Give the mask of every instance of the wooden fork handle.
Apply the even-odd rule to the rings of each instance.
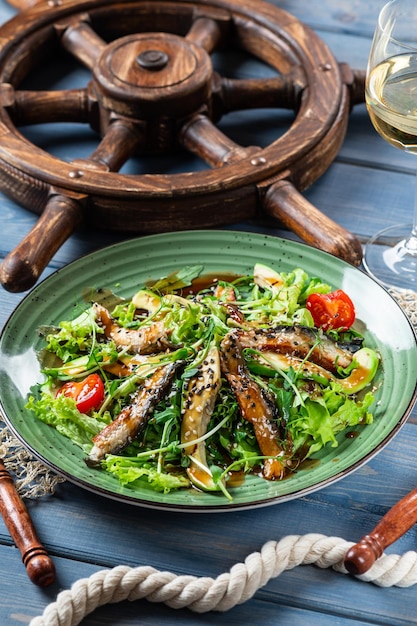
[[[0,458],[0,511],[12,538],[19,549],[30,580],[38,586],[45,587],[53,583],[55,579],[55,567],[46,550],[39,540],[26,507],[16,490],[11,475],[5,467],[3,462]]]
[[[370,534],[366,535],[356,544],[349,549],[346,554],[344,560],[344,564],[346,568],[351,574],[358,575],[362,574],[369,570],[377,559],[383,554],[384,549],[390,545],[399,538],[413,526],[417,520],[417,488],[416,488],[395,504],[381,520]]]

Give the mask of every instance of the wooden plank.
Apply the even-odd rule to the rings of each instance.
[[[165,570],[167,561],[176,564],[174,574],[211,575],[215,577],[234,563],[212,563],[211,555],[218,556],[224,554],[222,544],[228,540],[224,533],[224,523],[228,517],[221,519],[221,527],[209,520],[198,521],[202,526],[195,538],[188,532],[184,543],[172,537],[166,538],[176,546],[171,546],[171,553],[167,556],[160,541],[162,532],[166,534],[166,519],[155,525],[145,512],[141,517],[139,534],[137,529],[138,519],[135,523],[136,542],[130,525],[117,528],[117,518],[113,522],[116,527],[109,536],[109,520],[96,524],[93,518],[108,514],[102,507],[90,506],[86,502],[84,516],[78,505],[67,511],[66,540],[73,535],[75,542],[78,530],[71,521],[78,518],[78,523],[87,524],[90,545],[93,532],[95,545],[107,542],[107,552],[110,544],[116,553],[123,542],[131,542],[130,551],[122,558],[112,558],[104,564],[98,553],[90,556],[90,567],[78,553],[72,555],[69,561],[61,558],[55,559],[58,571],[59,588],[67,588],[76,579],[89,575],[98,569],[124,563],[132,566],[149,565]],[[312,566],[304,566],[284,573],[256,594],[257,599],[264,600],[281,615],[282,607],[286,607],[289,615],[295,610],[288,607],[291,603],[300,611],[323,611],[337,617],[344,623],[344,616],[355,617],[359,623],[380,614],[378,623],[392,626],[417,623],[414,613],[414,604],[409,591],[392,588],[383,590],[370,584],[363,583],[328,570],[319,570]],[[299,513],[297,509],[287,512],[282,520],[281,507],[267,510],[244,513],[250,520],[238,516],[238,526],[233,522],[234,534],[239,527],[246,528],[252,525],[256,534],[266,532],[269,539],[273,538],[271,531],[278,518],[281,524],[287,520],[298,518]],[[6,587],[0,601],[0,611],[5,602],[21,602],[20,587],[17,582],[22,575],[22,568],[17,577],[14,573],[19,559],[15,559],[13,566],[8,567],[18,598]],[[35,601],[27,604],[36,609],[39,603],[38,591],[30,584],[26,598],[35,597]],[[156,554],[154,559],[142,555],[148,541],[153,541]],[[216,623],[239,623],[241,611],[234,609],[228,621],[218,620]],[[321,518],[329,520],[329,529],[333,530],[329,507],[325,506]],[[309,517],[314,528],[315,508],[309,505]],[[42,598],[46,605],[51,600],[51,593],[58,590],[57,585],[48,591],[48,599]],[[179,552],[184,553],[185,566],[178,568]],[[246,555],[237,536],[238,552],[243,552],[240,561]],[[62,534],[62,519],[60,515],[55,521]],[[321,614],[322,621],[307,621],[313,624],[327,623],[326,618]],[[173,525],[178,530],[178,521],[174,515]],[[264,609],[256,609],[256,614],[263,615]],[[355,606],[350,606],[353,595],[356,599]],[[316,585],[320,585],[320,595],[315,591]],[[205,540],[206,545],[202,545],[199,536]],[[11,559],[2,559],[4,565]],[[206,623],[215,623],[211,618]],[[286,619],[285,624],[294,623]],[[206,532],[209,525],[211,532]],[[5,551],[1,547],[0,554]],[[186,621],[180,623],[195,623]]]
[[[270,0],[271,3],[291,13],[315,29],[327,29],[342,33],[353,33],[368,37],[372,37],[379,11],[385,3],[385,0],[371,0],[365,3],[361,2],[353,2],[349,0],[312,0],[308,2],[304,0]]]
[[[392,224],[407,222],[411,222],[415,187],[415,175],[400,174],[377,169],[343,165],[336,162],[304,195],[319,209],[346,228],[354,228],[356,234],[364,240],[377,231]],[[389,175],[389,185],[385,184]]]
[[[408,423],[399,434],[397,445],[392,445],[370,463],[342,481],[311,496],[274,506],[224,515],[211,514],[195,515],[177,513],[156,515],[153,511],[112,502],[84,491],[68,483],[59,487],[56,498],[45,498],[39,502],[27,502],[41,539],[52,556],[57,553],[74,563],[71,574],[75,579],[81,576],[85,563],[99,568],[112,567],[122,563],[132,566],[148,565],[164,570],[170,562],[174,573],[216,577],[270,540],[276,541],[293,532],[296,524],[296,534],[319,533],[355,541],[372,528],[391,505],[413,487],[412,453],[417,443],[417,426]],[[291,604],[302,610],[326,611],[334,615],[366,620],[377,612],[381,617],[381,624],[399,625],[417,623],[417,616],[413,617],[414,597],[408,590],[395,588],[382,589],[330,571],[322,571],[312,566],[304,566],[283,574],[258,593],[257,597],[266,600],[275,598],[284,605]],[[412,529],[388,551],[400,554],[416,546],[417,528]],[[4,528],[0,523],[0,544],[11,543]],[[176,536],[169,532],[168,517]],[[60,585],[64,584],[58,566]],[[315,590],[320,583],[320,596]],[[351,597],[357,598],[352,608]],[[387,482],[387,467],[391,469]]]

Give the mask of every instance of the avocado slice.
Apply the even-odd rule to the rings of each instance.
[[[151,315],[156,312],[161,308],[162,302],[162,297],[147,289],[141,289],[132,297],[132,301],[137,309],[142,309],[146,311]]]
[[[364,347],[355,353],[354,358],[354,367],[348,377],[341,379],[337,379],[347,393],[351,394],[356,393],[369,385],[372,381],[377,371],[380,360],[378,353],[370,348]]]
[[[291,367],[297,372],[299,370],[303,377],[307,378],[320,379],[323,381],[335,381],[339,383],[347,394],[351,395],[358,392],[363,389],[371,383],[377,371],[380,360],[378,353],[374,350],[368,347],[364,347],[357,351],[354,356],[353,363],[354,366],[350,374],[345,378],[337,378],[330,372],[317,364],[299,358],[294,356],[272,352],[267,352],[259,353],[256,360],[268,366],[273,370],[277,370],[288,371]]]
[[[265,289],[269,289],[275,293],[284,286],[284,281],[281,275],[277,272],[271,268],[265,265],[260,263],[256,263],[254,267],[254,282],[259,286]]]

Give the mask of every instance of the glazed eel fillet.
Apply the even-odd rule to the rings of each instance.
[[[92,466],[99,464],[107,454],[116,454],[137,438],[145,427],[152,414],[152,410],[155,406],[166,394],[173,380],[176,370],[183,364],[178,361],[157,368],[143,383],[136,392],[131,403],[123,409],[116,419],[109,424],[93,438],[94,445],[86,461],[87,465]]]
[[[158,321],[145,325],[138,329],[128,329],[120,326],[115,322],[107,309],[98,303],[94,303],[93,307],[97,323],[101,325],[104,330],[105,335],[114,341],[115,345],[127,349],[130,353],[141,354],[149,354],[173,347],[169,340],[169,334],[165,326],[163,321]]]
[[[244,361],[242,352],[244,348],[251,348],[263,352],[272,352],[306,358],[329,371],[336,372],[338,366],[347,367],[352,361],[352,353],[340,348],[337,344],[315,329],[298,326],[281,326],[271,329],[256,329],[247,331],[236,329],[228,333],[221,343],[221,360],[222,370],[235,395],[243,418],[252,423],[259,446],[263,455],[276,458],[265,460],[263,476],[271,481],[283,478],[289,469],[289,461],[285,453],[285,446],[291,447],[291,441],[285,441],[284,429],[280,425],[280,417],[274,400],[252,379]]]
[[[294,325],[296,326],[278,326],[274,328],[248,330],[250,331],[236,330],[232,331],[243,348],[251,348],[263,352],[277,352],[294,356],[314,362],[329,371],[335,373],[338,367],[346,368],[352,363],[353,353],[341,348],[333,341],[320,331],[307,327]]]
[[[279,418],[276,406],[272,399],[251,377],[247,368],[244,363],[241,344],[237,332],[229,332],[222,341],[220,354],[222,371],[235,395],[243,418],[250,422],[253,426],[258,444],[263,455],[276,458],[265,459],[263,473],[267,480],[278,480],[284,477],[287,469],[285,461],[285,451],[279,442],[282,437],[278,425]]]

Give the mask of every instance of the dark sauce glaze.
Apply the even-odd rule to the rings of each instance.
[[[207,274],[200,276],[193,280],[191,285],[186,287],[180,288],[182,289],[177,291],[180,292],[183,297],[192,296],[197,294],[201,291],[210,289],[215,287],[218,283],[222,281],[230,283],[241,277],[235,274],[229,273],[214,273],[212,274]]]
[[[359,436],[359,432],[357,431],[350,431],[345,434],[345,437],[349,439],[353,439]]]

